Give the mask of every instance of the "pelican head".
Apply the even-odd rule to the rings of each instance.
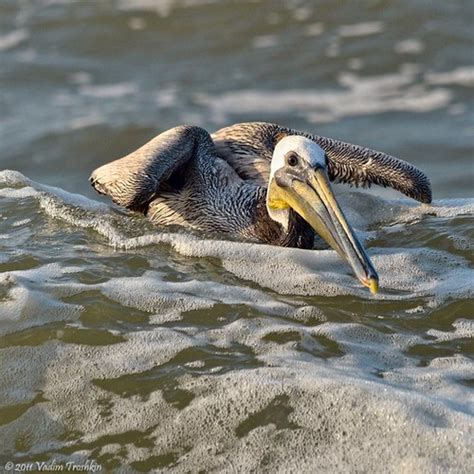
[[[348,261],[360,282],[374,294],[378,291],[378,276],[368,256],[345,217],[333,194],[328,177],[325,151],[313,141],[307,138],[295,135],[285,137],[278,142],[273,153],[266,204],[270,217],[281,224],[285,230],[288,230],[290,208],[295,211],[310,224],[313,229],[342,257]]]

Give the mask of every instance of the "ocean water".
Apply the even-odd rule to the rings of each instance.
[[[133,0],[89,2],[66,0],[4,1],[0,2],[0,417],[0,467],[12,462],[38,470],[37,462],[83,465],[93,462],[108,471],[133,472],[472,472],[474,440],[474,272],[473,57],[472,2],[368,1],[356,6],[354,2]],[[355,280],[348,266],[329,250],[308,251],[210,239],[151,226],[144,218],[117,208],[89,188],[88,177],[93,168],[129,152],[163,130],[184,122],[200,125],[212,131],[237,121],[266,120],[380,149],[414,163],[427,173],[433,184],[434,204],[425,206],[388,190],[359,191],[341,185],[335,188],[342,208],[364,242],[380,275],[381,292],[374,297]]]

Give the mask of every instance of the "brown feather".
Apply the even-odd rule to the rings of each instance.
[[[328,173],[331,180],[349,184],[355,186],[368,187],[373,184],[389,187],[399,191],[408,196],[424,203],[430,203],[432,198],[431,187],[429,180],[423,172],[414,166],[400,159],[378,151],[328,138],[294,130],[270,123],[258,122],[236,124],[222,129],[212,134],[219,156],[228,162],[243,179],[253,180],[260,185],[267,186],[269,177],[271,159],[276,143],[285,136],[296,135],[304,136],[314,141],[325,151],[328,162]]]

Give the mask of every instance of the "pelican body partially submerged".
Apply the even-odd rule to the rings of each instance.
[[[393,188],[423,203],[431,203],[431,187],[428,178],[418,169],[406,162],[381,152],[323,137],[308,134],[269,123],[252,122],[239,124],[224,128],[212,134],[197,126],[179,126],[162,133],[131,154],[97,168],[90,177],[93,187],[100,193],[110,196],[116,204],[144,214],[158,226],[177,225],[207,234],[216,234],[275,245],[308,249],[313,248],[316,234],[322,238],[350,264],[357,278],[374,294],[378,291],[378,276],[363,246],[348,222],[333,193],[330,181],[344,182],[357,186],[368,186],[375,184]]]

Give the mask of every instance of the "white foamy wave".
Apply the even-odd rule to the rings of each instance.
[[[447,218],[453,218],[459,216],[474,216],[474,198],[440,199],[434,201],[430,204],[423,204],[404,197],[398,198],[387,198],[378,196],[372,192],[368,193],[361,191],[342,191],[338,189],[339,193],[338,198],[350,221],[356,228],[363,229],[376,225],[380,227],[389,226],[393,228],[394,223],[400,224],[416,222],[427,216],[433,216]]]
[[[139,277],[115,278],[101,285],[86,287],[90,289],[97,288],[107,296],[124,305],[134,307],[150,313],[162,313],[171,311],[180,313],[200,309],[211,308],[217,303],[232,305],[242,304],[251,306],[261,311],[266,311],[276,314],[286,314],[291,311],[292,307],[274,300],[261,291],[216,283],[216,282],[192,280],[185,282],[167,282],[159,272],[151,271],[145,273]]]
[[[0,197],[7,198],[17,199],[21,199],[38,196],[38,191],[34,188],[30,186],[26,186],[18,189],[12,188],[0,188]]]
[[[471,451],[473,405],[466,383],[473,379],[472,361],[455,353],[451,346],[474,336],[468,313],[452,321],[452,330],[427,328],[416,334],[390,327],[423,316],[446,301],[460,301],[473,296],[473,272],[462,257],[431,248],[374,248],[369,251],[381,275],[382,294],[373,299],[356,281],[343,261],[332,251],[309,251],[235,242],[202,239],[192,235],[151,230],[145,219],[120,214],[112,208],[50,186],[40,185],[16,172],[1,172],[0,197],[6,201],[6,229],[36,231],[38,210],[50,217],[48,237],[68,226],[82,236],[71,243],[54,243],[73,264],[65,264],[62,252],[56,263],[40,263],[41,251],[28,269],[2,271],[0,285],[0,332],[5,338],[1,350],[0,387],[5,403],[15,414],[9,422],[0,424],[0,434],[6,452],[16,453],[18,433],[28,433],[28,454],[63,461],[92,458],[104,463],[113,455],[121,464],[140,469],[155,458],[168,466],[176,461],[181,471],[223,471],[229,466],[244,472],[264,469],[303,472],[360,469],[374,472],[382,460],[393,471],[437,470],[439,466],[465,473]],[[472,214],[474,199],[446,200],[424,207],[405,199],[391,200],[358,193],[341,194],[341,204],[360,230],[377,226],[377,238],[399,225],[401,235],[425,219],[440,219],[440,225],[447,226],[445,219]],[[200,270],[193,277],[184,269],[176,280],[166,266],[183,257],[202,258],[213,270]],[[416,365],[417,350],[436,351],[440,344],[451,344],[450,355],[429,358],[425,367]],[[375,325],[382,304],[396,301],[403,302],[395,317]],[[27,215],[19,227],[8,213],[20,202]],[[125,264],[131,255],[140,260],[139,268]],[[21,248],[28,255],[34,251],[34,240]],[[115,439],[134,439],[129,450]],[[17,256],[13,251],[4,262],[10,265]],[[99,323],[100,343],[92,339]],[[223,281],[208,276],[217,272],[224,276]],[[126,249],[116,253],[109,246]]]
[[[465,319],[457,319],[453,324],[454,331],[450,332],[446,332],[433,329],[431,329],[426,333],[429,335],[436,338],[436,341],[449,341],[463,338],[474,339],[474,321]],[[465,315],[468,316],[468,314]]]
[[[108,210],[109,206],[88,198],[82,195],[69,192],[57,187],[41,184],[29,179],[19,172],[12,170],[4,170],[0,172],[0,182],[2,197],[11,197],[15,198],[22,197],[55,197],[63,203],[67,205],[76,206],[85,210],[92,211],[100,211]]]
[[[459,381],[468,381],[474,379],[474,367],[471,359],[461,355],[457,354],[453,356],[434,358],[427,367],[420,368],[411,366],[404,367],[394,371],[387,371],[384,375],[384,379],[395,386],[404,386],[419,393],[424,393],[443,401],[446,406],[456,411],[460,414],[467,414],[470,419],[474,414],[474,400],[470,393]],[[471,427],[467,432],[471,436],[474,434]]]
[[[113,245],[119,248],[130,249],[159,244],[167,244],[183,256],[219,259],[224,268],[243,280],[251,281],[281,294],[323,296],[353,295],[364,298],[369,297],[368,292],[355,279],[346,263],[341,260],[334,251],[324,250],[314,251],[280,248],[276,249],[272,246],[200,239],[187,235],[163,233],[132,238],[127,238],[114,231],[110,236],[110,229],[100,225],[86,224],[91,228],[110,238]],[[399,300],[410,299],[414,297],[425,298],[428,307],[435,307],[451,297],[467,298],[473,295],[474,281],[474,271],[467,268],[467,262],[446,252],[421,249],[372,249],[370,253],[373,261],[380,274],[381,292],[376,299]],[[72,220],[71,223],[77,225],[81,222]]]
[[[268,314],[287,315],[293,313],[293,306],[280,302],[258,290],[221,284],[215,282],[193,280],[182,282],[167,282],[161,272],[149,271],[137,277],[114,277],[101,284],[85,284],[74,281],[74,275],[85,268],[64,267],[56,262],[31,269],[0,273],[0,282],[6,289],[5,297],[0,302],[0,334],[7,333],[58,321],[76,321],[84,309],[81,305],[64,303],[61,299],[86,292],[97,291],[106,297],[123,305],[155,315],[150,321],[156,324],[171,320],[181,319],[181,315],[186,312],[212,308],[217,304],[236,305],[246,305]]]
[[[256,244],[202,239],[194,235],[159,231],[151,233],[145,219],[135,219],[110,212],[109,207],[83,197],[71,194],[55,188],[35,184],[18,173],[4,172],[0,175],[0,183],[24,183],[24,188],[2,188],[2,194],[32,196],[39,201],[41,209],[49,215],[80,228],[91,229],[103,236],[113,247],[128,250],[154,245],[169,245],[175,251],[184,256],[219,260],[224,269],[241,279],[252,282],[282,294],[321,296],[351,295],[366,298],[368,293],[353,276],[348,265],[332,250],[311,251]],[[375,298],[393,300],[424,298],[426,307],[435,307],[451,297],[462,298],[471,296],[474,287],[473,272],[464,259],[444,251],[420,247],[416,248],[369,249],[372,259],[380,275],[381,293]],[[341,206],[346,209],[349,219],[366,236],[377,239],[377,234],[386,232],[388,236],[405,232],[404,223],[413,224],[431,216],[446,218],[474,214],[474,199],[442,200],[431,206],[420,205],[407,199],[399,200],[379,199],[373,196],[360,193],[348,193],[340,196]],[[377,226],[378,230],[369,232],[367,228]],[[36,195],[32,185],[39,189]],[[133,236],[137,232],[142,235]]]
[[[147,376],[147,371],[153,370],[189,349],[202,346],[193,337],[170,329],[160,328],[152,331],[130,333],[128,341],[115,345],[83,347],[78,345],[59,346],[53,343],[45,343],[40,351],[29,347],[13,348],[5,350],[4,376],[0,381],[7,398],[13,401],[34,399],[36,390],[40,390],[48,402],[30,407],[28,417],[21,417],[0,428],[7,452],[14,448],[15,433],[25,432],[32,423],[39,428],[28,432],[31,449],[37,454],[73,445],[74,441],[63,441],[61,435],[65,428],[55,421],[67,419],[69,430],[81,433],[81,456],[89,458],[95,441],[131,434],[134,440],[151,437],[145,448],[135,447],[119,454],[122,445],[107,442],[107,452],[130,464],[173,453],[180,458],[180,471],[195,471],[197,467],[210,471],[220,471],[230,464],[238,472],[256,471],[260,468],[262,446],[266,446],[266,467],[276,470],[307,472],[347,471],[356,464],[363,471],[376,471],[381,459],[396,472],[429,472],[444,466],[459,472],[465,472],[471,449],[472,420],[469,414],[450,406],[436,391],[421,393],[396,387],[385,381],[358,378],[324,363],[270,356],[267,361],[274,365],[248,370],[236,370],[222,374],[210,372],[197,377],[191,373],[181,376],[174,389],[188,394],[188,402],[178,409],[172,406],[172,392],[166,396],[166,388],[152,390],[144,396],[129,394],[114,381],[127,377],[139,385]],[[104,397],[109,397],[108,416],[104,420]],[[69,459],[64,455],[55,453],[56,462]],[[371,446],[371,456],[366,456],[366,446]],[[202,426],[206,426],[206,435],[202,435]],[[271,419],[264,415],[268,412],[273,414]],[[55,442],[48,441],[53,434]]]
[[[53,322],[77,320],[83,310],[82,306],[63,302],[58,298],[74,294],[75,290],[71,287],[70,282],[60,282],[61,278],[65,275],[79,270],[74,268],[62,268],[58,263],[52,263],[38,268],[5,272],[0,274],[0,283],[6,290],[6,294],[0,301],[0,334],[3,334]]]

